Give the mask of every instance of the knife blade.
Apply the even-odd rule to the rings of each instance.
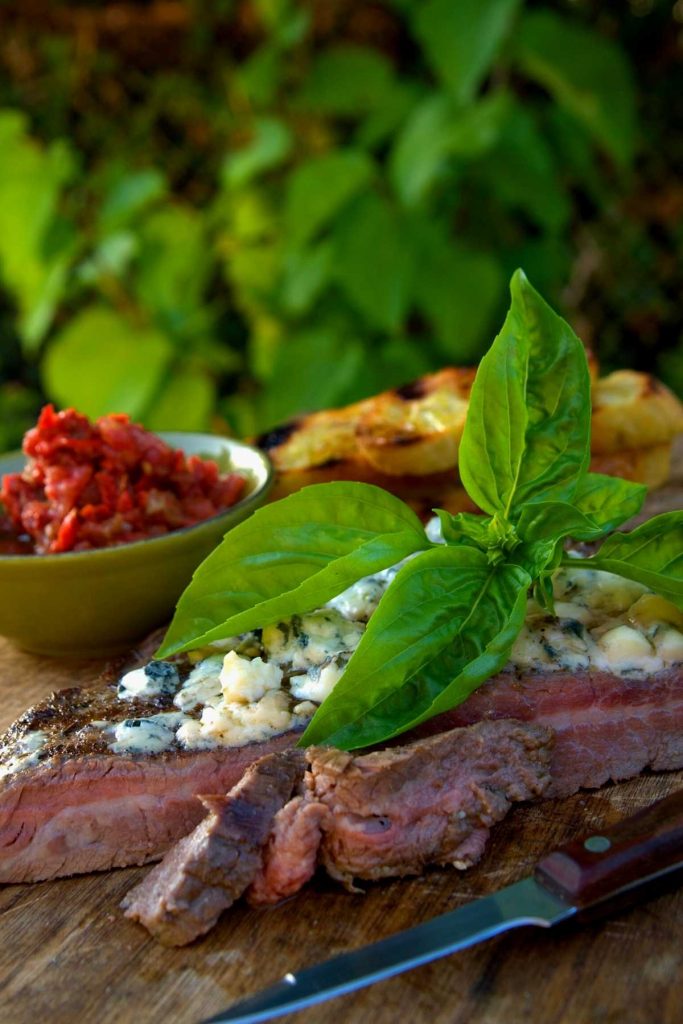
[[[484,941],[513,928],[531,926],[549,928],[571,919],[588,920],[635,901],[648,887],[683,868],[683,790],[679,790],[611,828],[574,841],[543,858],[535,868],[534,875],[435,918],[365,947],[343,954],[296,973],[288,973],[279,982],[204,1022],[210,1024],[256,1024],[358,989]]]

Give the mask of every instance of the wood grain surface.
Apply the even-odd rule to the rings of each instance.
[[[291,971],[380,938],[497,889],[527,874],[542,855],[581,833],[607,825],[683,785],[683,772],[650,775],[563,800],[516,807],[497,828],[481,865],[467,872],[434,869],[420,878],[368,885],[364,895],[350,895],[322,877],[293,899],[273,909],[257,911],[239,903],[204,940],[180,951],[161,948],[138,926],[122,918],[119,900],[149,869],[129,869],[38,884],[0,887],[0,1022],[23,1024],[47,1021],[56,1024],[145,1024],[161,1021],[194,1024]],[[595,925],[551,931],[523,929],[357,993],[282,1019],[297,1024],[466,1024],[515,1024],[528,1021],[558,1024],[677,1024],[682,1018],[680,984],[683,973],[683,888]],[[27,706],[57,687],[89,684],[102,668],[102,662],[60,661],[28,656],[0,639],[0,729]],[[672,486],[652,501],[651,508],[680,507],[682,490]]]

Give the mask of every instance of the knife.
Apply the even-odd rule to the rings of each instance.
[[[609,828],[574,841],[540,860],[533,875],[496,892],[373,944],[333,958],[297,973],[288,973],[279,982],[204,1022],[210,1024],[254,1024],[342,995],[468,947],[517,927],[530,925],[548,928],[571,919],[588,920],[642,898],[649,886],[683,868],[683,789]]]

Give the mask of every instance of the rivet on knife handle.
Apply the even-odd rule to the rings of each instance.
[[[543,858],[536,867],[535,876],[538,881],[572,905],[583,908],[610,898],[629,886],[644,883],[678,867],[683,867],[683,789],[609,828],[575,841]]]

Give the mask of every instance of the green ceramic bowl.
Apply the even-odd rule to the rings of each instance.
[[[176,601],[189,581],[195,568],[221,540],[226,531],[247,517],[264,501],[272,484],[272,470],[266,455],[249,445],[213,435],[193,433],[161,433],[163,440],[189,454],[197,454],[217,461],[222,471],[234,470],[248,477],[246,496],[223,513],[201,523],[160,537],[104,549],[49,555],[0,555],[0,633],[30,652],[60,656],[101,656],[123,651],[157,627],[170,620]],[[21,452],[0,456],[0,475],[21,470],[25,461]]]

